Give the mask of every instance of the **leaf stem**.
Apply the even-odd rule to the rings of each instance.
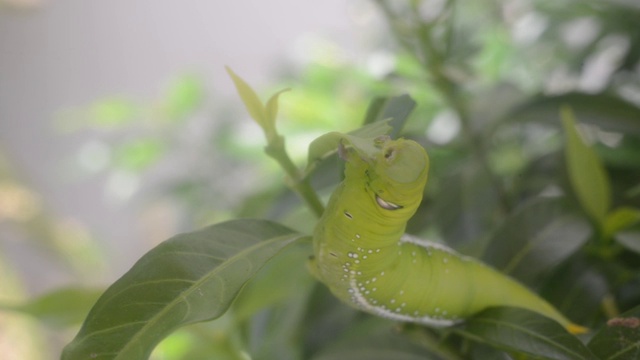
[[[287,174],[288,178],[288,184],[300,197],[318,218],[324,213],[324,206],[317,194],[310,184],[309,177],[305,178],[286,152],[284,136],[278,135],[271,139],[265,149],[265,153],[277,161]]]

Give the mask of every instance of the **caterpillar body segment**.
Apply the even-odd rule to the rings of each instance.
[[[514,306],[528,309],[554,319],[574,333],[585,332],[584,328],[573,324],[547,302],[519,283],[474,259],[459,254],[443,245],[404,235],[407,222],[419,207],[428,176],[429,160],[426,151],[418,143],[403,139],[393,140],[386,137],[377,139],[375,145],[380,150],[373,156],[365,158],[352,148],[342,149],[341,156],[346,159],[345,179],[335,190],[323,215],[315,229],[313,238],[314,256],[310,263],[311,272],[338,297],[350,305],[373,314],[398,320],[438,326],[452,325],[488,307],[495,306]]]

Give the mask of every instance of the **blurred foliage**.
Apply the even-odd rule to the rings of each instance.
[[[282,73],[285,80],[274,89],[292,88],[280,96],[278,128],[294,166],[301,169],[311,140],[329,131],[349,132],[384,114],[386,101],[407,92],[416,103],[393,107],[390,114],[412,113],[405,124],[393,128],[402,136],[414,139],[426,147],[432,166],[423,204],[408,226],[408,233],[440,240],[464,253],[481,259],[532,287],[578,324],[589,326],[594,332],[583,338],[559,336],[561,330],[531,314],[497,310],[480,314],[460,328],[440,330],[398,325],[357,312],[338,302],[305,272],[304,261],[309,252],[303,245],[290,247],[263,265],[222,318],[212,322],[189,325],[171,334],[156,349],[151,358],[164,359],[413,359],[562,358],[637,359],[640,347],[637,322],[640,299],[640,99],[640,6],[634,1],[533,0],[501,1],[410,0],[395,2],[373,1],[386,26],[375,35],[381,43],[362,64],[319,60]],[[232,106],[212,103],[200,78],[190,74],[177,79],[150,105],[117,95],[65,114],[61,129],[91,132],[92,138],[78,153],[78,160],[87,172],[103,172],[115,181],[129,178],[129,192],[113,193],[124,201],[146,188],[146,198],[168,198],[181,209],[180,230],[233,218],[251,217],[274,220],[308,234],[317,220],[286,183],[278,165],[261,154],[266,144],[258,126],[243,120]],[[56,243],[52,225],[39,207],[37,196],[5,170],[0,185],[0,220],[36,234],[43,247],[87,252],[91,242]],[[93,289],[81,294],[63,290],[34,299],[17,297],[1,302],[6,314],[21,312],[60,327],[84,316]],[[341,177],[341,166],[334,155],[319,162],[308,180],[320,196],[327,196]],[[533,332],[501,331],[519,322],[535,323]],[[93,267],[74,256],[66,259],[80,271]],[[528,346],[543,343],[553,335],[554,343],[534,354]],[[22,291],[9,274],[0,280],[15,285],[5,291],[16,295]],[[10,328],[2,317],[0,331]],[[167,175],[163,167],[178,168]]]

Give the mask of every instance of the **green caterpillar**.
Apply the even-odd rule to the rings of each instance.
[[[547,302],[514,280],[473,259],[459,254],[443,245],[404,235],[406,224],[421,202],[428,175],[429,159],[425,150],[414,141],[402,139],[392,140],[386,135],[374,140],[373,151],[365,153],[353,147],[340,146],[340,154],[346,161],[345,179],[332,194],[327,208],[315,229],[313,236],[314,256],[310,263],[312,273],[340,299],[357,308],[373,314],[397,320],[437,326],[448,326],[459,322],[473,314],[491,306],[512,306],[530,309],[555,320],[573,333],[581,333],[587,329],[572,323]]]

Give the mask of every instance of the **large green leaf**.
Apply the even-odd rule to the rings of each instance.
[[[232,311],[236,322],[241,321],[247,337],[245,341],[248,345],[247,349],[253,360],[288,359],[299,359],[303,344],[300,340],[301,329],[307,325],[304,321],[304,316],[309,307],[308,303],[312,288],[318,286],[318,282],[314,279],[309,271],[292,271],[292,269],[305,269],[307,264],[309,255],[313,252],[310,242],[301,241],[286,248],[275,258],[266,265],[244,288],[232,307]]]
[[[640,358],[640,305],[625,313],[620,316],[609,320],[604,328],[601,329],[591,340],[588,345],[591,350],[602,359],[611,360],[635,360]]]
[[[468,319],[459,327],[455,331],[463,336],[475,341],[486,343],[505,350],[518,352],[545,359],[566,360],[572,359],[579,360],[597,359],[582,343],[579,339],[569,333],[559,324],[534,312],[522,309],[505,307],[496,307],[487,309]]]
[[[591,228],[587,221],[570,213],[562,199],[550,199],[540,198],[527,204],[512,214],[492,236],[483,256],[483,260],[504,272],[530,285],[536,285],[536,280],[542,275],[550,271],[564,260],[573,254],[587,242],[591,233]]]
[[[195,232],[179,235],[161,244],[142,257],[126,274],[107,289],[90,312],[78,335],[64,350],[62,359],[146,359],[157,343],[177,328],[187,324],[214,319],[224,314],[243,286],[266,262],[286,246],[301,238],[298,234],[276,223],[260,220],[235,220],[211,226]]]
[[[573,114],[569,108],[563,108],[561,113],[562,121],[567,141],[565,151],[565,157],[568,169],[569,179],[575,193],[586,212],[600,224],[602,224],[609,210],[611,203],[611,193],[609,181],[603,165],[594,150],[585,144],[577,130]]]

